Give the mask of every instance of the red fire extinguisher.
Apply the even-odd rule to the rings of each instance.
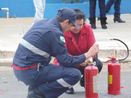
[[[108,94],[117,95],[119,95],[121,93],[120,88],[120,66],[119,62],[121,62],[125,60],[127,57],[128,59],[129,53],[129,49],[125,42],[122,41],[122,40],[115,38],[109,40],[113,40],[121,42],[125,47],[126,49],[126,54],[127,55],[123,56],[124,57],[120,59],[120,57],[117,61],[115,57],[111,57],[110,61],[109,59],[110,62],[108,64]]]
[[[117,61],[115,57],[112,57],[109,63],[108,64],[108,94],[117,95],[121,94],[120,93],[120,65]]]
[[[94,86],[93,77],[97,75],[98,73],[98,68],[92,64],[90,64],[84,69],[85,79],[85,94],[86,98],[98,98],[98,96],[99,98],[98,93],[94,92]]]

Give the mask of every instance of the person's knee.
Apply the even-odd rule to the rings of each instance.
[[[71,84],[73,85],[77,83],[81,78],[81,72],[77,69],[73,69],[71,73],[70,74],[70,80],[73,82]]]

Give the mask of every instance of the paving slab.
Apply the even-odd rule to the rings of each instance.
[[[32,23],[33,18],[14,18],[4,19],[0,18],[0,66],[0,98],[15,98],[17,95],[17,98],[26,98],[27,92],[27,87],[22,83],[17,81],[14,75],[11,67],[9,66],[12,62],[12,58],[20,40],[24,34],[30,27]],[[99,21],[97,21],[97,29],[93,30],[96,38],[96,40],[100,47],[100,51],[99,56],[103,58],[106,58],[114,53],[114,50],[120,52],[120,55],[124,56],[125,54],[125,49],[120,42],[112,42],[108,39],[115,38],[117,38],[123,40],[128,46],[131,51],[131,37],[130,39],[131,33],[131,14],[124,14],[126,15],[122,15],[122,19],[127,21],[126,22],[126,23],[121,24],[119,23],[113,23],[113,15],[107,16],[108,20],[108,29],[105,30],[101,29],[101,27]],[[130,58],[129,61],[130,62],[122,63],[121,64],[121,94],[116,96],[107,94],[107,68],[106,63],[101,73],[99,74],[97,84],[97,91],[99,94],[99,98],[122,98],[126,97],[127,98],[131,98],[131,76],[130,78],[131,72],[131,62],[130,64],[131,59]],[[74,86],[75,90],[75,94],[72,95],[64,94],[58,98],[85,98],[85,92],[84,88],[80,87],[78,82],[78,84]],[[129,58],[131,57],[131,55],[129,55]],[[123,51],[118,51],[121,50]],[[7,65],[8,65],[8,66],[4,66]]]

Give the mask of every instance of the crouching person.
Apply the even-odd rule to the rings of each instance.
[[[95,39],[93,31],[91,27],[88,23],[85,23],[85,16],[83,12],[78,9],[74,9],[74,10],[76,13],[76,26],[69,31],[64,33],[65,40],[66,42],[66,46],[69,53],[70,54],[74,56],[77,56],[87,52],[93,45],[95,43]],[[80,84],[83,88],[84,86],[84,72],[85,66],[82,65],[87,63],[82,63],[84,64],[78,65],[80,67],[76,67],[81,71],[82,75],[82,77],[80,81]],[[93,57],[93,61],[96,62],[96,66],[98,67],[99,72],[101,71],[103,63],[102,65],[102,63],[98,58],[97,54],[96,56]],[[65,92],[69,94],[74,94],[74,90],[73,87],[71,87]],[[58,63],[56,59],[54,60],[54,64],[57,64]]]
[[[48,20],[42,20],[34,24],[23,37],[17,49],[13,60],[13,64],[12,64],[15,75],[17,79],[23,82],[29,87],[28,90],[28,94],[27,98],[57,98],[62,94],[70,87],[74,85],[79,81],[81,77],[81,73],[77,68],[76,70],[77,65],[78,65],[82,63],[87,59],[91,57],[92,57],[98,53],[99,49],[98,45],[93,45],[88,52],[86,52],[80,55],[74,56],[69,55],[66,48],[65,47],[65,42],[64,38],[63,33],[64,32],[70,31],[70,29],[75,27],[76,23],[76,14],[74,10],[70,9],[63,9],[59,10],[56,17],[52,19]],[[56,57],[60,65],[61,66],[53,66],[55,65],[48,63],[51,61],[51,57]]]

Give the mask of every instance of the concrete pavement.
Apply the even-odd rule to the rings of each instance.
[[[126,23],[113,23],[113,16],[111,15],[106,17],[109,19],[107,20],[108,24],[108,29],[105,30],[101,29],[101,27],[99,21],[97,21],[97,29],[94,30],[94,35],[95,33],[96,40],[100,47],[100,51],[99,55],[102,60],[106,58],[111,55],[113,55],[114,51],[117,50],[124,50],[122,51],[116,51],[119,52],[115,55],[119,55],[118,54],[121,56],[122,54],[122,56],[126,54],[125,52],[125,48],[121,43],[114,41],[110,41],[109,39],[113,38],[117,38],[122,40],[123,41],[128,45],[129,49],[131,49],[131,38],[130,40],[131,32],[131,14],[126,14],[121,16],[123,20],[126,20]],[[12,62],[12,58],[17,47],[17,46],[25,32],[29,29],[32,23],[33,18],[17,18],[1,19],[0,17],[0,64]],[[130,55],[128,59],[129,62],[131,59]],[[87,20],[88,22],[88,19]]]
[[[7,64],[8,65],[11,63],[13,55],[16,49],[18,44],[24,33],[28,30],[31,25],[33,18],[9,18],[8,20],[6,19],[0,19],[0,98],[13,98],[17,96],[17,98],[26,98],[27,91],[27,87],[22,83],[17,81],[13,73],[12,69],[8,66],[3,66]],[[116,54],[116,50],[117,50],[117,54],[116,55],[118,54],[122,56],[126,54],[125,49],[119,42],[115,42],[108,40],[111,38],[117,38],[123,40],[128,46],[130,50],[131,48],[131,37],[130,39],[131,33],[131,14],[125,14],[127,15],[122,15],[122,19],[127,21],[126,22],[126,23],[121,24],[119,23],[113,23],[112,18],[113,20],[113,16],[108,16],[108,29],[106,30],[101,29],[101,27],[99,23],[99,21],[97,21],[97,28],[94,32],[98,45],[99,43],[100,49],[99,57],[103,59],[107,58],[109,56],[114,54],[114,50]],[[122,98],[126,97],[127,98],[131,98],[131,87],[130,89],[131,81],[131,76],[130,78],[131,72],[131,62],[127,62],[125,63],[121,63],[121,87],[122,85],[121,91],[121,95],[114,96],[112,95],[108,95],[107,92],[107,66],[106,62],[102,71],[99,75],[97,83],[97,90],[99,94],[100,97],[98,98]],[[80,87],[78,82],[78,84],[74,86],[76,93],[73,95],[64,94],[58,98],[85,98],[84,93],[84,88]],[[128,61],[130,61],[130,57],[129,55]]]
[[[131,98],[131,86],[130,88],[131,82],[131,76],[130,78],[131,72],[131,63],[123,63],[125,64],[121,64],[121,94],[119,95],[111,95],[107,94],[107,68],[106,63],[104,66],[102,71],[97,77],[97,79],[95,83],[97,84],[96,87],[95,92],[96,90],[99,94],[99,98],[125,98],[123,97],[127,98]],[[14,75],[11,67],[5,66],[0,66],[0,98],[16,98],[14,97],[21,98],[26,98],[27,94],[27,88],[22,82],[18,82]],[[85,92],[84,88],[80,87],[79,83],[76,83],[78,84],[74,86],[75,90],[75,94],[72,95],[66,94],[65,93],[58,98],[85,98]]]

